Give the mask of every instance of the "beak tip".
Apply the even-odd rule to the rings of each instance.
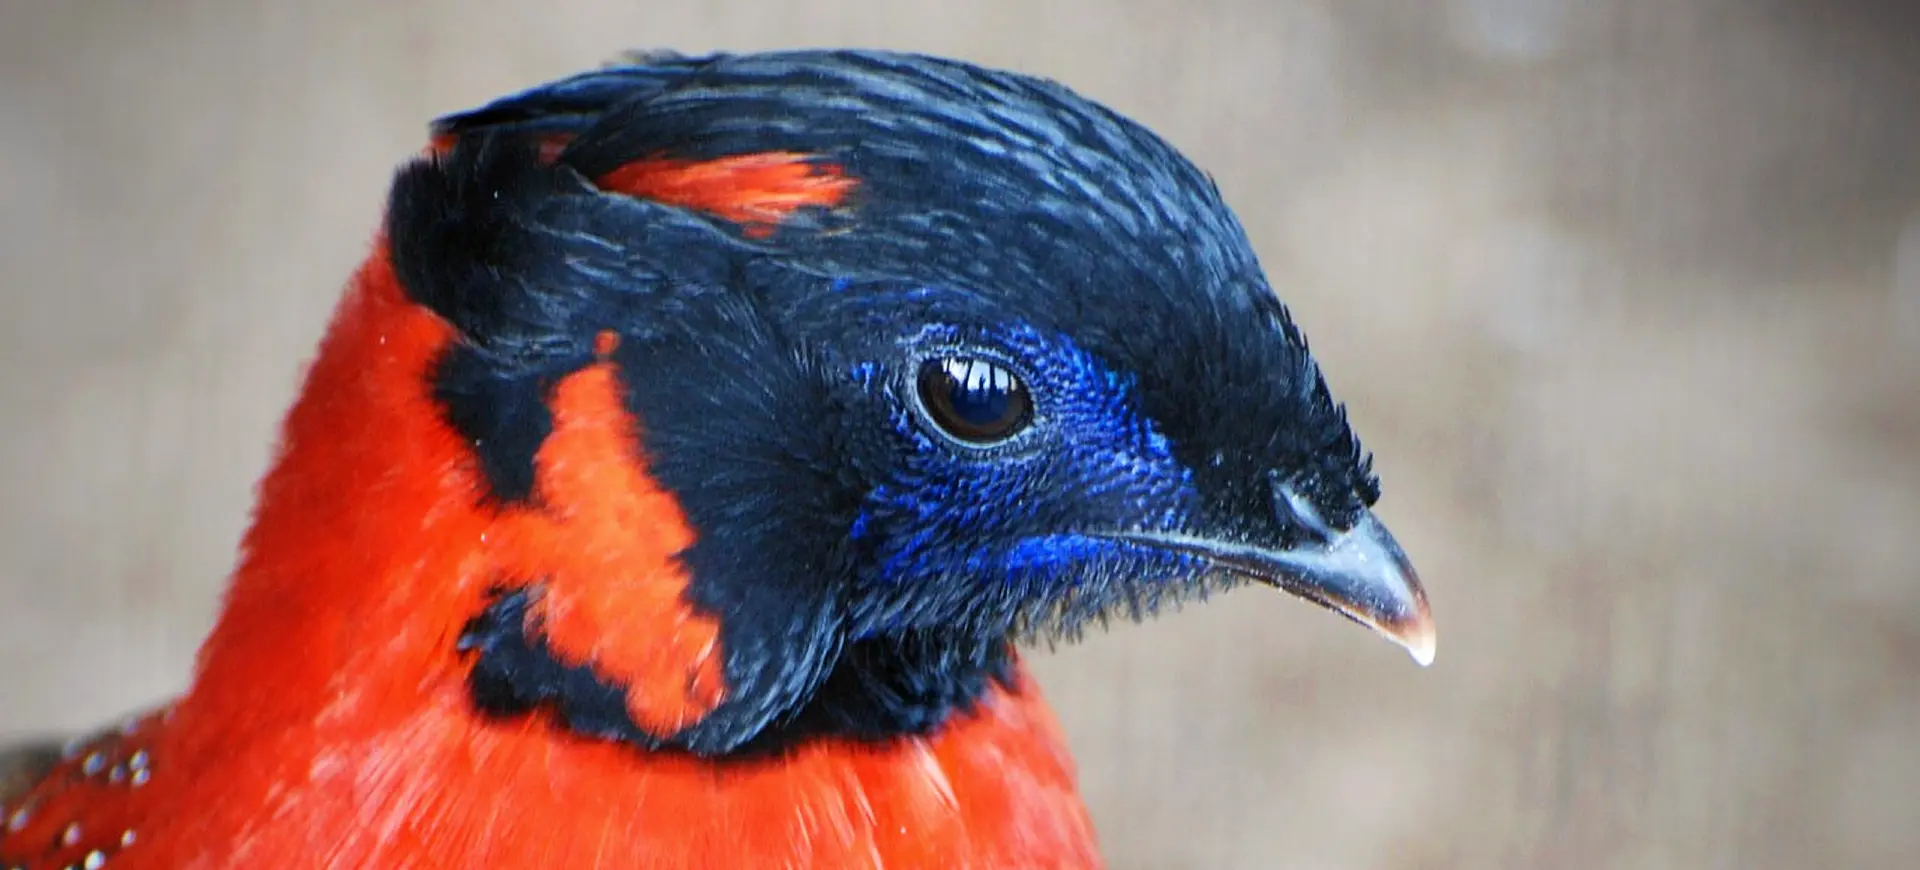
[[[1436,656],[1437,636],[1436,627],[1427,608],[1423,595],[1417,595],[1414,612],[1396,619],[1376,620],[1365,620],[1377,633],[1405,650],[1418,665],[1424,668],[1431,666]]]
[[[1431,666],[1435,658],[1436,648],[1436,640],[1434,632],[1430,628],[1416,636],[1409,638],[1403,642],[1406,650],[1417,664],[1423,668]]]
[[[1436,657],[1437,631],[1424,594],[1409,566],[1407,573],[1415,604],[1413,617],[1390,627],[1387,634],[1404,648],[1420,667],[1430,667]]]

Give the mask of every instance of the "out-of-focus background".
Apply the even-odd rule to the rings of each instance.
[[[1042,658],[1042,675],[1076,744],[1085,786],[1115,868],[1782,867],[1920,866],[1920,4],[1856,0],[1278,0],[1017,2],[355,2],[274,4],[221,0],[101,3],[2,0],[0,36],[0,737],[84,728],[177,691],[210,619],[280,414],[343,281],[366,249],[391,169],[420,145],[427,118],[593,64],[626,47],[753,48],[853,44],[939,52],[1054,77],[1155,127],[1216,174],[1379,460],[1386,515],[1427,577],[1442,635],[1437,664],[1424,672],[1387,645],[1298,602],[1251,591]]]

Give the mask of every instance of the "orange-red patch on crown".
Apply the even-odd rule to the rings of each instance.
[[[801,207],[835,208],[843,203],[858,183],[840,167],[803,152],[772,151],[698,160],[655,157],[633,161],[594,180],[605,191],[703,212],[741,225],[749,237],[765,237]],[[550,134],[539,137],[541,160],[555,161],[573,137],[569,134]],[[450,151],[459,136],[444,132],[431,138],[428,153],[438,156]]]
[[[605,190],[704,212],[744,226],[749,236],[763,237],[799,209],[807,207],[833,208],[842,204],[858,183],[838,166],[820,161],[810,155],[792,152],[762,152],[695,161],[661,158],[637,160],[600,177],[596,182]]]

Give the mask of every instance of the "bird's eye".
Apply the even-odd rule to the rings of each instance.
[[[1028,388],[1019,376],[1007,367],[986,359],[966,357],[932,358],[921,365],[916,386],[924,412],[939,429],[956,440],[969,445],[985,446],[1006,440],[1025,428],[1031,420],[1032,403]]]

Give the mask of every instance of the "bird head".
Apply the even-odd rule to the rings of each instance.
[[[450,324],[458,336],[428,373],[438,410],[470,447],[488,505],[565,514],[590,510],[540,482],[569,460],[550,446],[566,423],[559,395],[582,370],[602,371],[627,440],[608,441],[673,508],[627,523],[684,525],[667,605],[604,607],[592,640],[556,643],[572,623],[535,570],[501,580],[460,637],[477,699],[499,714],[549,707],[577,731],[720,756],[823,733],[878,738],[933,728],[1008,675],[1014,639],[1070,637],[1113,616],[1139,618],[1196,595],[1250,583],[1280,588],[1378,630],[1427,663],[1434,638],[1422,589],[1402,550],[1371,511],[1380,491],[1369,461],[1293,320],[1266,280],[1243,231],[1208,177],[1150,131],[1051,82],[920,56],[854,51],[699,57],[656,56],[566,79],[439,122],[436,152],[400,171],[386,226],[394,273],[410,298]],[[638,677],[599,649],[659,650],[703,624],[714,690],[696,714],[663,726],[635,714]],[[580,600],[619,598],[635,576],[612,571],[569,583]]]

